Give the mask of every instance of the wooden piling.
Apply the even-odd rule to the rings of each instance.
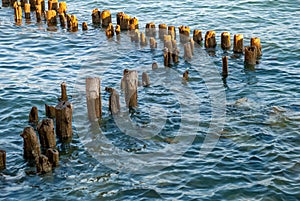
[[[153,22],[149,22],[151,23],[147,23],[146,26],[145,32],[146,36],[155,38],[156,34],[156,30],[155,23]]]
[[[57,24],[56,11],[54,10],[48,10],[47,13],[47,25],[50,26],[56,26]]]
[[[124,75],[125,87],[124,93],[125,91],[125,98],[126,106],[130,108],[138,107],[137,106],[137,96],[138,79],[138,75],[137,71],[133,70],[127,70],[127,71]]]
[[[244,48],[243,45],[243,35],[241,34],[235,34],[234,37],[234,42],[233,46],[234,44],[233,49],[234,53],[243,53]]]
[[[50,106],[46,104],[45,105],[45,112],[47,117],[50,118],[55,118],[55,107],[54,106]]]
[[[158,69],[158,65],[157,62],[153,62],[152,65],[152,70]]]
[[[59,14],[59,18],[61,26],[61,27],[66,28],[67,22],[66,16],[65,13],[64,14],[63,12]]]
[[[188,81],[189,75],[189,73],[187,69],[183,74],[183,80]]]
[[[57,13],[58,9],[58,0],[48,0],[48,11],[51,10],[55,10]]]
[[[216,41],[215,35],[215,31],[209,30],[211,31],[207,31],[205,37],[205,48],[215,48],[217,44]]]
[[[67,13],[67,6],[66,2],[59,2],[59,6],[58,13],[61,14],[63,13],[65,16]]]
[[[70,140],[72,137],[73,132],[72,129],[72,106],[70,102],[66,101],[62,101],[58,103],[55,108],[56,109],[55,113],[56,117],[56,134],[61,140],[66,141]]]
[[[58,167],[59,165],[59,151],[57,149],[49,148],[48,150],[47,148],[46,155],[47,156],[49,161],[52,165],[52,167]]]
[[[129,24],[130,22],[130,28],[131,30],[138,29],[139,28],[138,23],[138,19],[136,17],[130,18]]]
[[[230,33],[228,32],[223,32],[221,35],[221,48],[224,50],[229,50],[231,46]]]
[[[256,52],[257,54],[256,47],[257,46],[247,46],[243,49],[245,49],[244,61],[245,65],[249,65],[251,66],[255,65],[257,60],[256,59],[257,57]]]
[[[82,25],[82,29],[83,31],[87,31],[88,29],[88,27],[87,22],[83,22]]]
[[[119,14],[118,12],[116,16],[117,20],[117,24],[120,25],[120,29],[123,30],[129,30],[130,25],[130,21],[131,17],[123,12],[119,12]]]
[[[78,30],[78,21],[75,15],[71,15],[70,27],[70,31],[73,32],[77,32]]]
[[[197,44],[201,44],[202,40],[203,40],[202,37],[202,31],[197,29],[196,28],[193,32],[193,39]]]
[[[254,38],[251,38],[250,42],[250,46],[255,46],[256,48],[256,53],[258,58],[262,56],[262,47],[260,42],[260,38],[256,37],[252,37]]]
[[[15,1],[13,7],[14,7],[14,11],[15,21],[19,23],[22,21],[22,11],[21,2]]]
[[[35,5],[35,6],[34,8],[32,3],[31,6],[33,9],[37,7],[39,4],[41,11],[41,13],[44,13],[46,9],[45,8],[45,1],[43,0],[36,0]]]
[[[4,150],[0,150],[0,171],[6,169],[6,151]]]
[[[159,38],[160,40],[164,40],[164,35],[165,35],[169,34],[167,32],[167,25],[165,24],[159,24]]]
[[[109,10],[103,10],[101,13],[100,17],[101,19],[102,27],[106,27],[109,26],[110,23],[112,23],[111,16],[111,14]]]
[[[189,38],[190,34],[190,28],[188,26],[184,26],[182,25],[178,27],[179,30],[180,42],[184,43],[188,42],[190,37]]]
[[[109,111],[110,111],[112,115],[114,115],[118,113],[119,113],[120,109],[120,100],[119,95],[115,89],[108,87],[106,87],[105,90],[106,91],[110,93],[109,100]]]
[[[228,75],[228,56],[223,56],[222,59],[222,75],[225,79]]]
[[[149,87],[150,85],[150,80],[149,75],[145,72],[143,72],[142,75],[142,83],[143,87]]]
[[[38,122],[38,110],[36,106],[33,106],[29,114],[29,121],[28,122],[33,124],[37,124]]]
[[[179,53],[180,53],[178,48],[177,47],[173,49],[172,56],[173,63],[175,64],[179,62]]]
[[[55,148],[56,146],[56,137],[54,131],[54,127],[53,120],[48,118],[47,118],[45,119],[44,119],[38,124],[37,129],[39,135],[39,139],[41,147],[43,150],[47,150],[49,148]]]
[[[2,7],[9,7],[10,5],[10,0],[2,0]]]
[[[20,136],[22,137],[24,141],[23,150],[24,150],[23,153],[24,159],[27,160],[32,164],[37,158],[40,154],[40,144],[39,144],[37,136],[33,128],[34,127],[29,126],[24,128],[23,132]]]
[[[61,85],[61,98],[60,96],[59,101],[67,101],[68,100],[67,91],[67,87],[66,82],[62,82]]]
[[[171,35],[164,35],[164,40],[163,38],[164,42],[164,47],[167,48],[168,48],[169,52],[171,52],[173,48],[172,39],[171,40]]]
[[[52,171],[52,166],[48,159],[48,157],[44,155],[39,155],[36,162],[36,170],[37,174],[44,174],[48,172]]]
[[[109,24],[106,29],[105,32],[107,37],[110,38],[114,36],[114,28],[112,23],[109,23]]]
[[[99,8],[95,8],[94,10],[93,8],[92,15],[92,23],[95,25],[100,25],[101,23],[101,12],[97,9]]]
[[[117,24],[115,28],[115,32],[117,36],[118,35],[121,33],[121,29],[120,25]]]
[[[163,53],[164,61],[164,66],[166,67],[170,67],[171,65],[171,54],[170,50],[166,47],[164,49],[164,55]]]
[[[192,37],[191,39],[190,37],[189,41],[191,48],[191,52],[193,56],[194,54],[194,49],[195,43]]]
[[[177,39],[176,38],[175,26],[168,26],[168,34],[171,35],[171,39],[173,40]]]
[[[37,22],[40,22],[42,18],[42,6],[43,5],[40,4],[36,5],[36,16]]]
[[[146,46],[147,44],[147,40],[144,33],[142,32],[140,35],[140,45],[142,46]]]
[[[184,58],[185,60],[189,60],[192,59],[192,54],[191,45],[188,41],[188,43],[184,44]]]
[[[99,77],[95,77],[93,78],[86,78],[86,97],[88,113],[88,117],[90,121],[94,121],[100,118],[101,118],[102,114],[101,92],[100,90],[101,86],[101,82]]]
[[[153,49],[157,48],[157,43],[154,37],[150,37],[150,48]]]
[[[26,20],[30,20],[31,16],[30,18],[30,10],[31,8],[29,3],[25,3],[24,7],[25,17]]]

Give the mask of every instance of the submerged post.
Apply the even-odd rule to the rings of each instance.
[[[70,102],[66,101],[62,101],[58,103],[55,108],[56,109],[55,113],[56,117],[56,134],[61,140],[66,141],[70,140],[72,137],[73,132],[72,129],[72,106]]]
[[[6,151],[4,150],[0,150],[0,171],[5,169],[6,167]]]
[[[29,3],[25,3],[24,6],[25,18],[26,20],[30,20],[30,10],[31,8]]]
[[[49,161],[52,165],[52,167],[56,167],[59,166],[59,153],[57,149],[49,148],[48,150],[47,148],[46,155],[47,156]]]
[[[99,77],[96,77],[92,78],[86,78],[86,97],[88,113],[88,117],[90,121],[94,121],[102,117],[102,107],[101,98],[100,87],[101,89],[100,79]]]
[[[29,114],[29,123],[36,124],[38,123],[38,110],[36,106],[33,106]]]
[[[256,37],[252,37],[254,38],[251,38],[250,42],[250,46],[255,46],[256,48],[256,53],[258,58],[262,56],[262,47],[260,42],[260,38]]]
[[[24,159],[29,161],[29,163],[33,163],[40,154],[40,144],[39,144],[37,136],[33,128],[34,127],[29,126],[24,128],[23,132],[20,136],[22,137],[24,141],[23,152]]]
[[[234,44],[233,49],[234,53],[243,53],[243,48],[244,50],[243,43],[243,35],[241,34],[235,34],[234,37],[234,42],[233,46]]]
[[[177,39],[176,38],[175,26],[168,26],[168,34],[171,35],[171,39],[173,40]]]
[[[52,170],[52,166],[48,159],[48,157],[42,154],[37,157],[36,164],[36,172],[39,174],[44,174],[51,171]]]
[[[165,35],[169,34],[167,32],[167,25],[165,24],[159,24],[159,38],[160,40],[164,40],[164,35]]]
[[[22,11],[21,2],[15,1],[13,6],[14,8],[15,21],[19,23],[22,21]]]
[[[221,48],[224,50],[229,50],[231,46],[230,35],[230,33],[228,32],[223,32],[221,35]]]
[[[228,56],[223,56],[222,59],[222,75],[225,79],[228,75]]]
[[[48,118],[44,119],[38,124],[37,129],[39,136],[40,144],[43,150],[45,150],[49,148],[55,148],[56,144],[56,137],[54,131],[54,127],[53,120]]]
[[[137,96],[138,78],[138,74],[136,70],[127,70],[124,74],[125,88],[125,98],[126,106],[130,108],[138,107],[137,106]]]
[[[201,44],[202,40],[203,40],[202,37],[202,31],[200,30],[195,29],[193,33],[193,39],[197,44]]]
[[[111,16],[111,14],[109,10],[103,10],[101,13],[101,19],[102,27],[106,27],[109,26],[110,23],[112,23]]]
[[[120,109],[120,101],[118,92],[114,89],[109,87],[106,87],[105,90],[106,91],[110,93],[109,100],[109,111],[110,111],[112,115],[114,115],[118,113],[119,113]]]
[[[55,118],[55,107],[54,106],[50,106],[46,104],[45,105],[45,112],[47,117],[50,118]]]
[[[211,31],[207,31],[205,37],[205,48],[215,48],[217,44],[216,41],[215,35],[215,31],[209,30]]]
[[[100,25],[101,23],[101,14],[99,10],[97,9],[99,8],[97,8],[93,10],[92,13],[92,23],[95,25]]]
[[[180,42],[184,43],[188,42],[190,37],[189,38],[190,34],[190,28],[188,26],[184,26],[182,25],[178,27],[180,36]]]
[[[256,46],[246,46],[245,49],[245,54],[244,59],[245,65],[255,66],[254,65],[256,64],[257,54]]]
[[[155,37],[156,35],[156,30],[155,23],[153,22],[149,22],[151,23],[147,23],[146,26],[145,32],[146,36],[151,37]]]

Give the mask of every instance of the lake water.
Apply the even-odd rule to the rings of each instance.
[[[231,1],[227,0],[217,1],[105,1],[67,1],[68,13],[77,15],[80,26],[83,21],[88,22],[89,30],[72,33],[58,26],[56,31],[48,31],[46,23],[37,23],[33,15],[30,23],[23,22],[20,26],[15,25],[12,8],[0,8],[0,148],[7,151],[7,168],[0,173],[0,200],[198,200],[300,200],[300,194],[300,39],[300,9],[297,1],[261,1],[257,0]],[[215,30],[218,45],[214,56],[209,56],[203,46],[196,46],[193,59],[186,63],[183,58],[183,45],[177,40],[180,51],[180,63],[170,68],[163,67],[163,45],[156,35],[158,47],[155,51],[131,42],[127,32],[122,32],[120,38],[107,39],[103,28],[92,27],[91,12],[94,8],[109,9],[112,14],[112,22],[116,24],[116,14],[121,11],[138,18],[140,31],[144,31],[146,23],[153,22],[157,25],[163,23],[176,26],[187,25],[193,30],[200,29],[204,38],[206,30]],[[28,115],[32,106],[38,106],[40,119],[45,118],[44,104],[56,105],[60,96],[60,83],[67,81],[69,98],[74,107],[73,122],[73,141],[68,144],[58,142],[57,146],[60,153],[60,166],[45,175],[28,174],[36,169],[29,166],[23,158],[23,139],[19,136],[28,124]],[[232,35],[240,33],[244,35],[244,45],[249,45],[251,37],[260,37],[263,54],[258,65],[251,69],[245,67],[243,55],[234,55],[231,50],[224,53],[220,46],[220,34],[226,30]],[[133,113],[128,115],[119,85],[124,68],[137,69],[141,78],[142,72],[148,72],[152,84],[149,88],[138,87],[139,108]],[[86,117],[84,83],[87,76],[101,76],[101,92],[103,108],[103,116],[100,125],[91,125]],[[108,97],[105,87],[114,87],[121,94],[122,114],[114,118],[108,113]],[[221,76],[223,55],[229,56],[229,76],[224,80]],[[182,82],[182,73],[189,69],[189,82]],[[154,60],[159,67],[156,71],[150,68]]]

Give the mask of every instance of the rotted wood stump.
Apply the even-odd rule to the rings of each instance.
[[[75,15],[71,15],[70,27],[69,27],[71,32],[77,32],[78,30],[78,21]]]
[[[10,5],[10,0],[2,0],[2,7],[9,7]]]
[[[45,1],[43,0],[36,0],[35,4],[35,8],[32,9],[34,9],[38,6],[36,5],[40,5],[41,11],[41,13],[44,13],[45,11]]]
[[[116,16],[117,20],[117,24],[120,25],[120,29],[123,30],[129,30],[130,25],[130,21],[131,17],[123,12],[119,12],[119,14],[118,12]]]
[[[234,53],[243,53],[244,48],[243,43],[243,35],[241,34],[235,34],[234,36],[234,40],[233,49]]]
[[[58,103],[55,108],[56,109],[55,113],[56,117],[56,135],[63,141],[69,141],[72,137],[73,132],[72,129],[72,106],[70,102],[66,101],[62,101]]]
[[[45,112],[47,117],[50,118],[55,118],[55,107],[54,106],[50,106],[46,104],[45,105]]]
[[[47,13],[47,25],[50,26],[56,26],[57,24],[56,11],[54,10],[48,10]]]
[[[47,156],[49,161],[52,165],[52,167],[58,167],[59,165],[59,151],[57,149],[49,148],[48,150],[47,148],[46,155]]]
[[[40,4],[36,5],[36,16],[37,22],[40,22],[42,18],[42,6],[43,5]]]
[[[150,80],[149,75],[145,72],[143,72],[142,75],[142,83],[143,87],[149,87],[150,85]]]
[[[187,69],[183,74],[183,80],[188,81],[189,77],[189,73]]]
[[[86,97],[88,113],[88,117],[90,121],[94,121],[102,117],[102,109],[101,94],[100,90],[101,86],[100,82],[101,84],[100,78],[96,77],[92,78],[86,78]]]
[[[13,6],[14,8],[14,12],[15,22],[19,22],[19,24],[22,20],[22,11],[21,2],[15,1]]]
[[[138,19],[136,17],[130,18],[129,24],[130,22],[130,29],[132,30],[140,28],[139,27],[138,23]]]
[[[256,46],[246,46],[245,49],[244,62],[246,66],[254,66],[256,64],[257,60],[256,61],[257,57],[257,53]]]
[[[105,91],[106,91],[110,93],[109,100],[109,111],[110,111],[112,115],[114,115],[120,112],[120,100],[118,92],[115,89],[107,87],[106,86]]]
[[[29,126],[24,128],[23,132],[20,136],[23,138],[24,144],[23,148],[24,152],[23,153],[24,159],[28,161],[32,164],[37,158],[40,154],[40,144],[39,144],[37,136],[33,128],[34,127]]]
[[[59,0],[48,0],[48,11],[51,10],[55,10],[57,13],[58,9],[58,4],[59,6],[58,1]]]
[[[215,48],[217,44],[216,41],[215,35],[215,31],[209,30],[211,31],[207,31],[205,37],[205,48]]]
[[[67,13],[67,6],[66,2],[59,2],[59,6],[58,13],[61,14],[63,13],[65,16]]]
[[[88,29],[88,27],[87,22],[83,22],[82,25],[82,29],[83,31],[87,31]]]
[[[175,64],[179,62],[179,54],[180,52],[178,48],[176,47],[177,48],[173,48],[172,57],[173,63]]]
[[[0,150],[0,171],[5,169],[6,167],[6,151],[4,150]]]
[[[105,32],[107,37],[110,38],[114,36],[114,28],[112,23],[109,23],[109,24],[106,29]]]
[[[231,46],[230,33],[228,32],[223,32],[221,35],[221,48],[224,50],[229,50]]]
[[[26,20],[30,20],[31,16],[30,18],[30,12],[31,8],[29,3],[25,3],[24,7],[25,17]]]
[[[188,26],[184,26],[182,25],[178,27],[179,30],[180,42],[184,43],[188,42],[190,37],[189,38],[190,34],[190,28]]]
[[[115,28],[115,32],[117,36],[118,35],[121,33],[121,29],[120,25],[117,24]]]
[[[197,29],[196,28],[193,32],[193,39],[197,44],[201,44],[202,40],[203,40],[202,35],[202,31]]]
[[[50,162],[49,161],[48,157],[44,155],[39,155],[36,161],[36,170],[37,174],[44,174],[48,172],[52,171],[52,166]]]
[[[156,34],[156,30],[155,23],[153,22],[148,23],[146,24],[146,28],[145,30],[146,36],[150,37],[154,37],[155,39]]]
[[[250,42],[250,46],[255,46],[256,48],[256,53],[258,58],[262,56],[262,47],[260,42],[260,38],[256,37],[252,37],[254,38],[251,38]]]
[[[225,79],[228,75],[228,56],[223,56],[222,59],[222,75]]]
[[[175,26],[168,26],[168,35],[171,35],[171,39],[173,40],[177,39],[176,38]]]
[[[166,67],[170,67],[171,65],[171,59],[172,59],[170,50],[166,47],[164,49],[164,55],[163,53],[164,59],[164,66]]]
[[[95,25],[100,25],[101,23],[101,12],[97,9],[99,8],[95,8],[92,12],[92,23]]]
[[[59,18],[61,26],[61,27],[66,28],[67,23],[67,19],[65,13],[61,12],[63,13],[59,13]]]
[[[103,10],[101,13],[101,17],[100,15],[101,19],[102,27],[106,27],[109,26],[110,23],[112,23],[111,16],[111,14],[109,10]]]
[[[54,131],[54,124],[52,119],[47,118],[45,119],[44,119],[38,124],[37,129],[39,135],[39,139],[40,143],[42,149],[45,150],[49,148],[55,148],[56,146],[56,137]]]
[[[154,37],[150,37],[149,41],[150,39],[150,48],[153,49],[157,48],[157,43]]]
[[[169,34],[167,32],[167,25],[165,24],[159,24],[159,38],[160,40],[164,40],[164,35],[165,35]]]
[[[38,110],[36,106],[33,106],[29,114],[29,123],[33,124],[37,124],[38,122]]]
[[[137,96],[138,79],[138,75],[137,71],[133,70],[127,70],[127,71],[124,75],[125,87],[124,93],[125,91],[125,98],[126,106],[130,108],[134,108],[138,106],[137,101],[138,103],[137,99],[138,95]]]
[[[191,44],[190,43],[186,43],[185,45],[184,43],[184,58],[185,60],[189,60],[192,59],[192,55]]]
[[[152,70],[158,69],[158,65],[157,62],[153,62],[152,65]]]

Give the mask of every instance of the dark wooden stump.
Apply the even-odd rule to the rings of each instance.
[[[99,8],[97,8],[93,10],[92,13],[92,23],[95,25],[100,25],[101,23],[101,14],[99,10],[97,9]]]
[[[48,172],[52,171],[52,166],[48,159],[48,157],[44,155],[39,155],[41,156],[38,156],[36,163],[36,172],[39,174],[44,174]]]
[[[256,53],[258,58],[262,56],[262,47],[260,42],[260,38],[256,37],[252,37],[254,38],[251,38],[250,42],[250,46],[255,46],[256,48]]]
[[[165,24],[159,24],[159,38],[160,40],[164,40],[164,35],[165,35],[169,34],[167,32],[167,25]]]
[[[22,20],[22,11],[21,2],[15,1],[13,5],[14,9],[14,13],[15,21],[16,22],[20,23]]]
[[[119,95],[116,90],[112,88],[106,87],[105,90],[106,91],[110,93],[109,100],[109,111],[110,111],[112,115],[114,115],[120,112],[120,100]]]
[[[183,74],[183,80],[188,81],[189,75],[189,73],[187,69]]]
[[[101,92],[100,90],[101,88],[101,82],[99,77],[95,77],[93,78],[86,78],[86,99],[87,103],[88,115],[90,121],[94,121],[100,118],[101,118],[102,114]]]
[[[177,39],[176,38],[175,26],[168,26],[168,35],[171,35],[171,39],[173,40]]]
[[[110,38],[114,36],[114,28],[112,23],[109,23],[109,24],[106,29],[105,32],[107,37]]]
[[[53,120],[48,118],[47,118],[45,119],[44,119],[38,124],[37,129],[39,136],[39,138],[40,144],[43,150],[45,150],[49,148],[55,148],[56,146],[56,137],[54,131],[54,127]]]
[[[202,31],[200,30],[195,29],[193,33],[193,39],[197,44],[201,44],[202,40],[203,40],[202,35]]]
[[[129,30],[130,25],[130,21],[131,17],[123,12],[119,12],[119,14],[118,12],[116,16],[117,20],[117,24],[120,25],[120,29],[123,30]]]
[[[54,10],[48,10],[47,13],[47,25],[50,26],[56,26],[57,24],[56,11]]]
[[[36,124],[38,123],[38,110],[36,106],[33,106],[29,114],[29,123]]]
[[[6,169],[6,151],[4,150],[0,150],[0,171]]]
[[[180,53],[178,48],[176,47],[177,48],[173,49],[172,55],[173,63],[175,64],[179,62],[179,53]]]
[[[145,72],[143,72],[142,75],[142,83],[143,87],[149,87],[150,85],[150,80],[149,75]]]
[[[256,46],[246,46],[245,48],[245,52],[244,61],[246,66],[254,66],[256,63],[257,56],[256,53],[257,53]]]
[[[125,88],[124,93],[125,91],[125,98],[126,106],[130,108],[138,107],[137,106],[137,95],[138,79],[138,75],[137,71],[133,70],[127,70],[125,74],[124,73]]]
[[[46,155],[47,156],[49,161],[52,165],[52,167],[58,167],[59,165],[59,151],[55,149],[51,148],[49,148],[48,150],[47,148]]]
[[[67,13],[67,6],[66,2],[59,2],[59,6],[58,13],[61,14],[62,14],[66,15]]]
[[[230,33],[228,32],[223,32],[221,35],[221,48],[224,50],[229,50],[231,46]]]
[[[25,160],[29,161],[30,165],[31,164],[36,161],[37,158],[40,154],[40,144],[39,144],[37,136],[33,128],[34,127],[27,126],[29,127],[24,128],[23,133],[20,135],[23,139],[24,143],[23,150],[24,150],[23,155]]]
[[[156,36],[156,30],[155,23],[153,22],[149,22],[151,23],[147,23],[146,26],[145,32],[146,36],[155,38]]]
[[[152,70],[158,69],[158,65],[157,62],[153,62],[152,65]]]
[[[87,31],[88,29],[88,27],[87,22],[83,22],[82,25],[82,29],[83,31]]]
[[[57,13],[58,9],[58,4],[59,6],[58,1],[59,0],[48,0],[48,11],[51,10],[55,10]]]
[[[64,13],[60,13],[59,15],[59,19],[60,21],[61,27],[66,28],[67,21],[66,17]]]
[[[55,110],[56,118],[56,134],[61,140],[65,141],[69,141],[72,137],[73,132],[72,129],[72,106],[70,102],[66,101],[62,101],[58,103],[59,104],[55,107],[56,111]]]
[[[178,27],[179,31],[180,41],[182,43],[187,43],[189,41],[190,35],[190,28],[188,26],[184,26],[182,25]]]
[[[29,3],[25,3],[24,7],[25,17],[26,20],[30,20],[31,16],[30,18],[30,12],[31,8]]]
[[[55,118],[55,107],[54,106],[50,106],[46,104],[45,105],[45,112],[47,117],[50,118]]]
[[[103,10],[101,13],[101,19],[102,27],[106,27],[109,26],[110,23],[112,23],[111,16],[111,14],[109,10]]]
[[[241,34],[235,34],[234,37],[234,42],[233,46],[234,44],[233,49],[234,53],[243,53],[244,48],[243,45],[243,35]]]
[[[42,18],[42,5],[38,4],[37,6],[36,4],[36,16],[37,22],[40,22]]]
[[[117,24],[115,28],[115,32],[117,36],[118,35],[121,33],[121,29],[120,25]]]
[[[164,49],[164,55],[163,53],[164,59],[164,66],[166,67],[170,67],[171,65],[171,61],[172,57],[171,59],[171,54],[170,50],[166,47]]]
[[[138,29],[139,28],[138,23],[138,19],[135,17],[131,18],[130,18],[129,24],[130,22],[130,30]]]
[[[216,41],[215,35],[215,31],[209,30],[211,31],[207,31],[205,37],[205,48],[215,48],[217,44]]]
[[[78,30],[78,21],[75,15],[71,15],[70,27],[69,27],[71,32],[77,32]]]
[[[222,59],[222,75],[225,79],[228,75],[228,56],[223,56]]]

